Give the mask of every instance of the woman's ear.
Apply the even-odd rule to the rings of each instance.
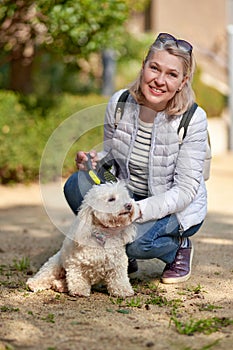
[[[190,78],[187,76],[185,76],[182,81],[181,85],[180,86],[177,90],[177,92],[180,92],[181,91],[188,80]]]

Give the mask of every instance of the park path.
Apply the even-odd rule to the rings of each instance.
[[[51,222],[43,206],[38,184],[32,184],[27,186],[19,185],[7,187],[0,186],[0,326],[0,349],[58,350],[75,350],[80,349],[99,350],[104,348],[108,350],[145,350],[149,347],[153,350],[179,350],[184,349],[197,350],[208,349],[225,350],[232,349],[233,337],[233,325],[227,327],[210,335],[196,333],[191,337],[179,334],[175,331],[174,326],[170,326],[170,314],[169,305],[134,308],[126,310],[130,314],[118,313],[119,305],[113,305],[107,294],[94,292],[89,299],[77,299],[49,291],[37,294],[26,292],[24,284],[28,276],[16,272],[12,267],[14,261],[28,256],[34,273],[61,245],[64,236]],[[182,306],[179,310],[179,317],[195,319],[212,317],[214,316],[233,319],[233,189],[233,153],[229,153],[213,158],[211,176],[207,183],[209,202],[209,209],[207,217],[201,229],[193,238],[195,249],[192,278],[187,282],[176,285],[159,285],[159,277],[164,265],[157,260],[139,261],[139,271],[135,276],[140,278],[131,282],[138,288],[145,291],[137,293],[139,298],[147,298],[147,288],[143,283],[143,279],[159,287],[159,293],[170,301],[182,298]],[[62,209],[58,206],[56,211],[62,225],[67,226],[69,220],[66,215],[67,208]],[[51,196],[52,201],[57,203],[55,197]],[[56,192],[52,184],[51,193]]]

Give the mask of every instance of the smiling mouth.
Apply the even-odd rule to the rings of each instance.
[[[156,93],[161,93],[159,94],[164,93],[164,91],[160,89],[149,86],[152,91]]]

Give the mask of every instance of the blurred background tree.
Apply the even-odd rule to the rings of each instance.
[[[9,68],[9,78],[8,87],[13,90],[25,93],[31,93],[33,90],[33,66],[36,56],[40,55],[44,52],[49,52],[58,56],[60,60],[67,63],[76,62],[77,58],[87,58],[91,53],[100,51],[103,47],[114,46],[117,41],[113,39],[121,37],[124,23],[128,15],[128,7],[126,1],[97,1],[87,0],[75,1],[71,0],[65,1],[54,1],[40,0],[36,1],[28,0],[2,0],[0,6],[0,34],[1,64],[10,63]]]
[[[98,1],[88,0],[48,0],[1,0],[0,5],[0,134],[0,183],[23,182],[32,181],[38,178],[40,160],[45,145],[51,134],[64,119],[83,108],[105,102],[106,98],[99,96],[102,75],[101,54],[102,50],[110,48],[114,50],[117,56],[124,55],[127,62],[129,56],[127,51],[121,51],[129,37],[125,25],[132,9],[141,10],[148,0],[102,0]],[[96,139],[101,139],[101,133],[94,132],[87,138],[96,144]],[[69,161],[67,167],[67,172],[73,167],[73,163]]]
[[[147,1],[141,1],[103,0],[99,1],[85,0],[73,1],[75,0],[55,0],[51,1],[43,0],[2,0],[0,4],[0,39],[1,57],[0,66],[5,65],[5,70],[9,75],[8,82],[5,78],[5,87],[27,94],[33,92],[33,73],[38,70],[38,63],[42,68],[49,65],[52,69],[56,79],[56,74],[59,69],[64,70],[62,63],[69,67],[75,65],[76,69],[83,70],[87,69],[85,62],[91,58],[91,54],[98,53],[105,48],[117,49],[120,45],[125,32],[124,24],[129,16],[130,9],[134,3],[133,9],[141,10]],[[61,67],[53,66],[53,61],[59,62]],[[34,66],[37,59],[37,67]]]

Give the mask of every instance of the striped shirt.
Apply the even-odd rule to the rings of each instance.
[[[148,123],[144,122],[139,119],[139,127],[129,162],[130,178],[128,186],[130,190],[137,194],[141,196],[148,196],[148,169],[149,155],[151,143],[151,137],[152,133],[153,123]]]

